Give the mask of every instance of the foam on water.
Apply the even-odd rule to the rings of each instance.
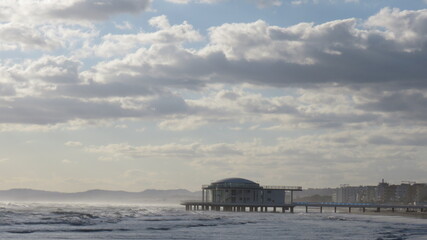
[[[400,239],[427,240],[427,220],[392,216],[322,213],[257,213],[209,212],[185,212],[182,206],[150,206],[65,204],[34,204],[0,203],[0,233],[1,239],[148,239],[311,239]]]

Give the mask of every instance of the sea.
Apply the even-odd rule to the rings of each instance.
[[[296,213],[270,213],[195,211],[185,211],[184,206],[174,205],[132,205],[112,204],[18,203],[9,202],[0,204],[0,239],[204,239],[243,239],[247,240],[270,239],[358,239],[374,239],[378,240],[397,239],[427,240],[427,219],[401,216],[387,216],[376,214],[355,214],[326,212],[320,213],[314,210],[308,213],[296,209]]]

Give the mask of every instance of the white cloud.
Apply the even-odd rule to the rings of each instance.
[[[84,145],[80,142],[76,141],[69,141],[65,143],[65,146],[72,147],[80,147]]]
[[[402,11],[398,9],[384,8],[378,13],[367,20],[365,24],[370,27],[386,28],[386,31],[380,33],[385,39],[395,43],[405,51],[420,51],[424,50],[427,39],[427,31],[425,27],[427,24],[427,10],[415,10],[417,11],[405,10]]]
[[[68,159],[64,159],[60,161],[64,164],[71,164],[75,162]]]
[[[180,119],[176,118],[174,119],[164,120],[159,123],[159,128],[163,130],[179,131],[190,130],[196,129],[202,126],[207,124],[209,122],[201,117],[193,116],[189,116],[191,117],[187,117]]]
[[[0,24],[0,43],[2,47],[0,50],[11,50],[19,48],[23,50],[33,49],[52,50],[60,46],[60,42],[55,39],[47,37],[38,29],[31,28],[23,24],[17,24],[8,23],[4,24]]]
[[[397,140],[417,136],[422,137],[426,141],[425,135],[426,129],[418,129],[410,130],[402,128],[380,128],[375,130],[350,130],[326,133],[319,135],[308,135],[297,137],[285,137],[276,139],[275,143],[265,143],[257,139],[227,143],[204,144],[200,142],[178,143],[172,143],[156,145],[132,145],[126,143],[87,147],[86,151],[118,161],[144,161],[148,159],[155,161],[170,160],[179,161],[195,171],[225,171],[225,175],[237,175],[256,169],[257,174],[266,175],[284,176],[279,181],[293,182],[305,185],[322,185],[332,180],[325,177],[320,180],[316,177],[331,175],[356,183],[366,182],[366,172],[374,174],[377,169],[381,169],[386,163],[392,166],[401,166],[401,162],[409,162],[416,165],[421,163],[422,154],[416,153],[424,147],[415,141],[411,143],[404,140],[405,144]],[[392,143],[382,142],[373,142],[374,136],[382,136],[396,140]],[[411,169],[404,167],[399,170],[405,173]],[[399,176],[393,180],[400,181]],[[284,171],[288,174],[278,174]],[[319,169],[323,170],[319,176]],[[315,175],[316,179],[309,177]],[[377,174],[383,174],[377,170]],[[299,171],[303,167],[303,172]]]
[[[125,21],[120,24],[114,23],[115,27],[122,30],[129,30],[133,29],[133,28],[132,24],[127,21]]]
[[[159,28],[159,30],[155,32],[143,32],[135,34],[113,35],[109,34],[102,37],[102,42],[98,45],[94,47],[94,51],[98,56],[109,57],[120,55],[124,55],[132,51],[136,48],[143,46],[147,46],[159,44],[182,44],[186,42],[194,42],[201,41],[203,38],[198,31],[194,30],[192,25],[191,25],[186,22],[171,26],[166,16],[162,15],[157,17],[152,18],[148,21],[152,25]]]

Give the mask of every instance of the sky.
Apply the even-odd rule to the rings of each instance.
[[[228,177],[243,177],[268,185],[286,185],[306,188],[337,187],[341,184],[360,185],[376,185],[381,179],[396,184],[405,181],[427,182],[427,1],[418,0],[89,0],[1,0],[0,8],[0,189],[27,188],[71,192],[93,189],[140,191],[147,189],[178,189],[199,190],[202,184]]]

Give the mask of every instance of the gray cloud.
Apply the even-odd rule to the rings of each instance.
[[[52,1],[44,0],[38,1],[28,0],[30,1],[20,0],[16,1],[2,1],[0,4],[1,9],[0,16],[4,19],[22,22],[28,21],[34,25],[34,21],[39,22],[48,22],[54,20],[59,20],[77,23],[87,21],[98,21],[105,20],[114,15],[125,13],[137,14],[148,9],[151,4],[151,0],[82,0],[60,1]]]
[[[106,119],[129,118],[156,117],[161,116],[165,117],[171,114],[184,113],[187,109],[186,103],[181,98],[172,96],[167,97],[163,96],[162,98],[155,98],[142,101],[110,101],[84,100],[68,98],[46,98],[36,97],[16,98],[12,101],[0,101],[0,110],[2,113],[0,117],[0,123],[47,124],[55,124],[79,119],[90,120],[101,120]]]
[[[198,126],[213,121],[237,121],[236,111],[250,121],[265,121],[277,126],[291,123],[299,126],[328,128],[354,125],[359,127],[366,123],[389,123],[414,119],[424,122],[427,102],[421,93],[414,94],[412,89],[426,89],[427,68],[422,65],[427,61],[427,37],[423,31],[416,32],[422,26],[427,26],[424,16],[427,10],[413,11],[402,11],[385,9],[360,25],[355,19],[338,20],[318,25],[303,23],[288,27],[271,26],[262,20],[251,23],[227,24],[209,29],[209,43],[198,50],[185,48],[183,43],[201,40],[200,34],[187,23],[170,26],[165,16],[153,18],[149,22],[160,29],[152,33],[121,35],[111,35],[103,41],[146,42],[136,50],[126,49],[123,57],[103,61],[84,71],[80,70],[82,63],[74,58],[45,56],[36,61],[28,61],[20,66],[2,67],[9,79],[2,89],[6,93],[15,94],[20,97],[8,103],[12,108],[5,109],[4,122],[11,122],[16,118],[20,122],[59,122],[77,118],[116,118],[179,115],[183,122],[191,116]],[[184,91],[200,92],[215,84],[240,85],[248,83],[259,87],[276,88],[297,88],[311,90],[307,95],[323,89],[333,88],[346,90],[346,94],[353,99],[342,104],[336,101],[325,103],[309,102],[310,108],[301,107],[305,105],[296,98],[294,103],[265,97],[243,96],[235,92],[227,92],[222,100],[212,99],[219,107],[210,105],[202,100],[188,101],[180,95]],[[42,117],[40,121],[24,120],[25,116],[30,118],[31,108],[24,108],[25,96],[32,100],[27,103],[42,113],[34,115],[53,116],[51,121]],[[394,20],[393,15],[402,21],[406,19],[412,22],[404,28],[412,33],[410,37],[397,33],[402,30]],[[70,105],[69,111],[61,112],[55,101]],[[73,104],[81,105],[88,102],[87,112],[77,111]],[[37,104],[46,105],[51,101],[53,111],[49,112],[47,107],[38,108]],[[36,97],[45,94],[51,97],[38,102]],[[105,110],[94,111],[90,109],[91,104]],[[111,98],[120,98],[127,106],[117,104],[120,100]],[[9,91],[7,86],[15,86],[15,91]],[[107,9],[115,3],[105,2]],[[121,11],[134,3],[130,2]],[[90,4],[82,0],[81,4]],[[54,117],[63,113],[63,117]],[[133,97],[138,100],[129,101]]]
[[[46,11],[47,15],[54,18],[63,19],[71,19],[78,20],[82,19],[93,20],[104,20],[109,18],[110,16],[122,13],[132,13],[136,14],[145,10],[150,6],[151,0],[98,0],[94,1],[90,0],[86,0],[82,1],[74,1],[69,5],[52,9]]]

